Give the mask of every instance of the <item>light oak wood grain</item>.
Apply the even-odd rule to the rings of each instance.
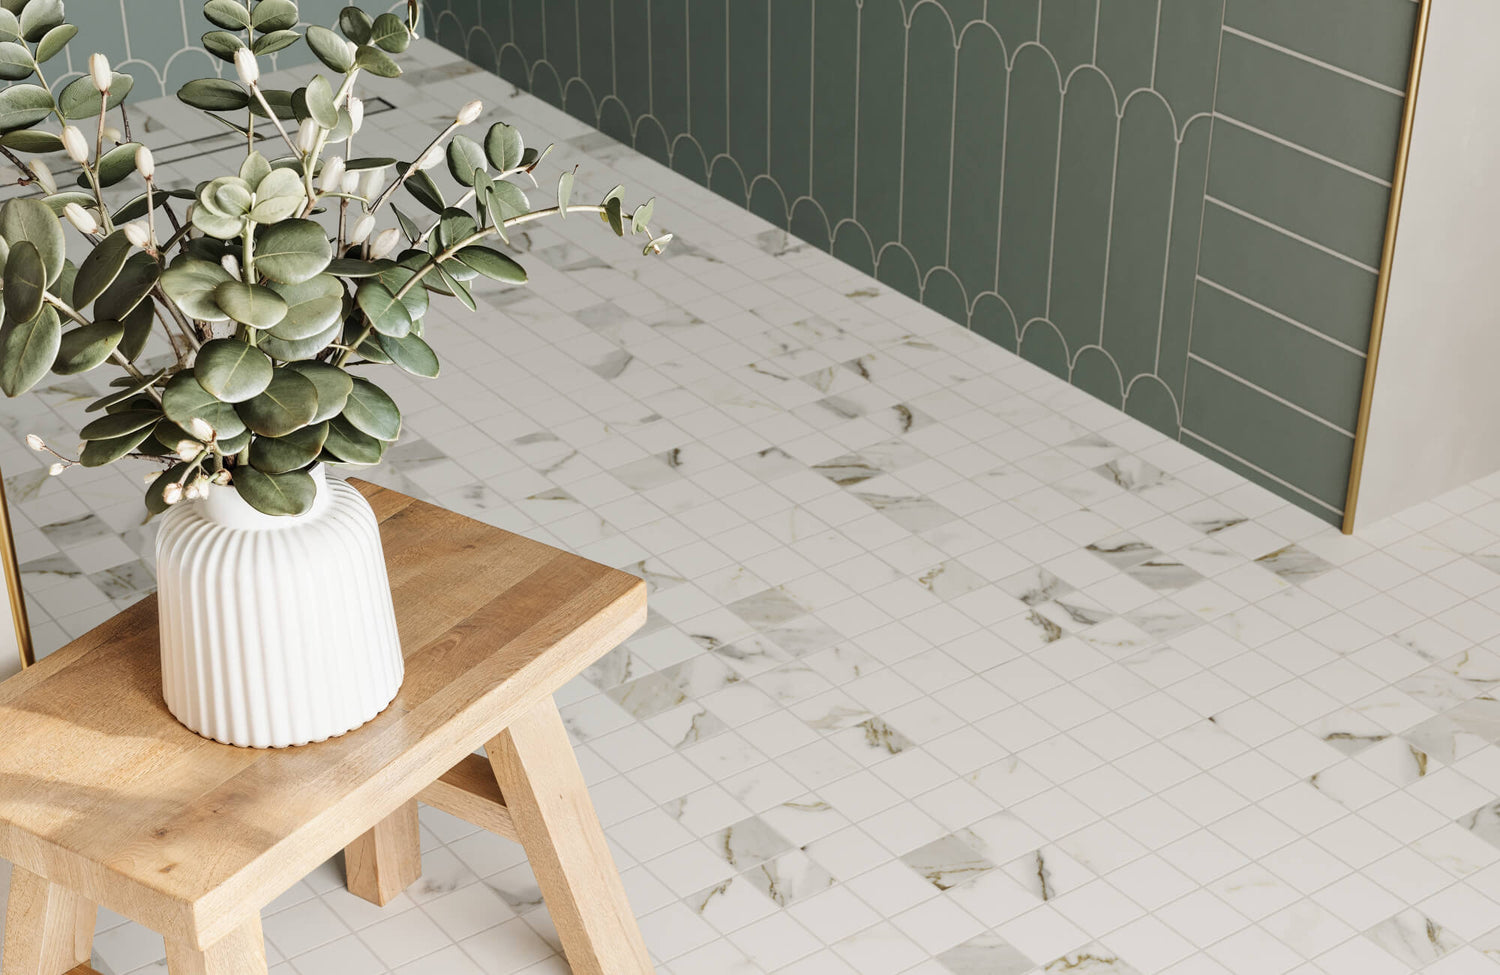
[[[653,969],[558,711],[549,697],[512,722],[485,748],[574,975],[649,975]]]
[[[471,754],[418,794],[420,801],[508,839],[519,841],[511,815],[505,804],[493,771],[485,756]]]
[[[97,914],[96,906],[69,890],[21,867],[12,868],[6,917],[3,957],[0,968],[4,975],[63,975],[76,966],[89,962]]]
[[[267,975],[268,968],[260,916],[256,913],[206,950],[169,938],[166,942],[168,975]]]
[[[350,892],[379,906],[385,906],[420,877],[422,870],[417,799],[408,801],[345,848],[346,886]]]
[[[33,873],[65,882],[82,897],[145,924],[184,948],[204,950],[246,924],[251,915],[523,715],[638,627],[645,617],[645,585],[640,579],[381,488],[354,482],[372,503],[380,525],[407,669],[403,689],[386,713],[342,738],[290,750],[241,750],[199,738],[172,719],[161,699],[155,599],[146,599],[0,686],[0,856]]]

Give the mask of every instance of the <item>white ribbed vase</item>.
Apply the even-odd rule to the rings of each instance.
[[[212,489],[206,501],[180,502],[165,513],[156,545],[163,691],[170,712],[189,729],[220,742],[249,747],[284,747],[319,741],[349,732],[379,714],[395,697],[405,673],[379,532],[372,509],[357,490],[340,480],[327,480],[320,465],[313,473],[319,489],[311,510],[298,517],[268,516],[250,507],[231,486]]]

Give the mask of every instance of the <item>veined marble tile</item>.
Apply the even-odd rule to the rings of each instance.
[[[741,869],[750,868],[780,855],[792,849],[792,844],[758,817],[752,817],[717,831],[708,838],[711,848],[732,866]]]
[[[744,879],[757,888],[779,907],[785,907],[826,890],[836,883],[830,873],[801,850],[793,850],[752,867],[743,874]]]
[[[1047,964],[1043,970],[1051,975],[1055,973],[1074,973],[1081,975],[1141,975],[1139,970],[1122,959],[1114,952],[1100,944],[1094,943],[1062,956]]]
[[[1461,939],[1444,929],[1442,925],[1417,910],[1403,911],[1370,929],[1365,935],[1401,962],[1420,968],[1436,961],[1463,943]]]
[[[979,877],[995,869],[996,865],[988,861],[956,835],[949,835],[933,841],[902,856],[901,860],[940,890],[947,890],[971,883]]]
[[[953,975],[1026,975],[1036,968],[1033,962],[1012,945],[995,935],[987,934],[969,940],[938,955],[937,960]]]
[[[1305,583],[1333,569],[1333,565],[1298,545],[1290,545],[1257,558],[1256,563],[1262,565],[1289,582],[1300,584]]]

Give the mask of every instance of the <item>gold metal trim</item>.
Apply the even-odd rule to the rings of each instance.
[[[1363,469],[1370,416],[1392,273],[1392,268],[1401,212],[1425,49],[1433,0],[1421,0],[1413,46],[1408,86],[1399,138],[1368,350],[1366,367],[1361,395],[1342,530],[1346,534],[1353,533]]]
[[[2,565],[19,652],[23,669],[35,663],[34,652],[21,579],[21,575],[2,478],[0,480],[0,565]]]

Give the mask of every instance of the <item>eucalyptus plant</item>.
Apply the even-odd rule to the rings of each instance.
[[[53,454],[52,473],[134,457],[155,462],[145,500],[152,513],[225,484],[262,513],[291,516],[310,509],[315,464],[375,465],[401,434],[401,411],[363,366],[386,363],[420,377],[437,377],[439,361],[423,336],[423,323],[433,296],[478,310],[470,286],[479,276],[510,285],[525,284],[526,272],[500,245],[520,223],[573,213],[597,215],[618,235],[645,235],[644,254],[659,253],[672,235],[651,233],[652,200],[627,212],[619,186],[597,204],[572,204],[573,169],[557,178],[555,205],[534,209],[525,192],[551,147],[530,149],[514,126],[496,122],[479,140],[460,133],[483,113],[480,102],[465,104],[412,160],[354,153],[365,110],[354,89],[361,76],[398,77],[396,59],[419,30],[419,3],[409,0],[405,16],[344,7],[334,27],[300,26],[295,0],[207,0],[203,48],[234,66],[232,73],[188,82],[177,97],[244,138],[245,154],[238,168],[192,187],[164,185],[149,147],[133,139],[125,101],[134,83],[98,53],[89,57],[89,73],[62,86],[47,82],[48,66],[76,35],[60,0],[0,1],[0,152],[19,168],[28,194],[0,204],[3,322],[0,328],[0,390],[13,398],[53,373],[73,376],[107,364],[121,371],[109,394],[90,404],[78,457],[66,456],[32,435],[30,445]],[[263,86],[258,58],[304,41],[327,69],[294,91]],[[79,170],[76,187],[62,188],[41,156],[62,152]],[[429,171],[445,163],[461,193],[451,203]],[[69,258],[65,219],[87,243],[77,265]],[[433,214],[421,220],[394,205],[398,193]],[[171,354],[143,359],[153,335],[161,335]]]

